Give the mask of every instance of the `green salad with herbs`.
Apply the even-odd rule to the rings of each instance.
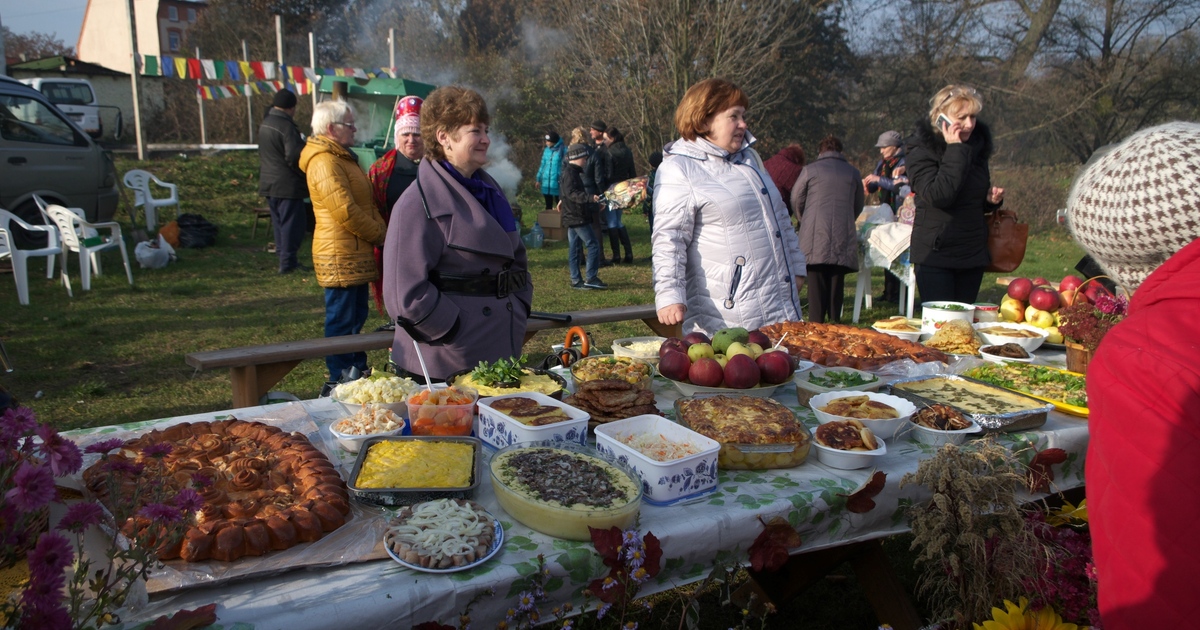
[[[870,374],[864,375],[858,372],[843,371],[837,370],[828,370],[823,375],[813,374],[809,374],[808,377],[809,382],[820,387],[831,389],[836,389],[859,386],[873,383],[879,380],[876,376]]]
[[[474,382],[491,387],[518,387],[525,372],[521,365],[525,360],[524,356],[507,359],[500,359],[490,364],[482,361],[471,371],[470,376]]]
[[[988,364],[967,370],[964,375],[990,384],[1053,401],[1058,401],[1077,407],[1088,408],[1085,376],[1049,367],[1022,363]]]

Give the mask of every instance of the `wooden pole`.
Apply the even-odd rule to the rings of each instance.
[[[316,69],[315,37],[314,33],[310,31],[308,35],[310,51],[310,67]],[[314,85],[311,91],[312,101],[314,112],[318,101],[318,86]]]
[[[275,18],[277,55],[277,64],[282,66],[284,58],[282,28],[282,15],[276,15]]]
[[[389,72],[393,78],[396,78],[396,74],[395,39],[395,28],[389,28],[389,39],[390,59]]]
[[[198,107],[201,132],[201,144],[207,144],[204,99],[200,89],[201,87],[201,80],[198,76],[196,80]],[[194,50],[198,61],[200,58],[200,50],[198,47]]]
[[[132,99],[138,160],[142,161],[146,159],[142,124],[140,114],[140,70],[141,62],[137,41],[136,22],[135,17],[134,0],[126,0],[126,7],[130,30],[131,54],[131,81]]]
[[[248,143],[254,144],[254,124],[252,110],[252,103],[251,90],[249,89],[250,81],[248,76],[245,79],[246,100],[248,121]],[[248,48],[246,40],[242,39],[243,56],[243,60],[248,62]]]

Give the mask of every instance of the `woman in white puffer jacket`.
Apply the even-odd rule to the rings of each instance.
[[[710,336],[721,328],[740,327],[751,329],[776,322],[802,320],[798,292],[806,276],[805,260],[781,196],[751,146],[755,139],[747,130],[744,115],[749,100],[737,86],[723,79],[708,79],[690,87],[677,109],[674,120],[682,137],[664,147],[664,159],[657,173],[653,194],[655,222],[652,236],[655,295],[659,322],[669,325],[683,323],[683,332],[701,331]]]

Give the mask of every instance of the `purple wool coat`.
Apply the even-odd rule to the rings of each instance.
[[[409,321],[421,340],[421,351],[432,379],[442,379],[459,370],[474,367],[480,362],[521,355],[533,293],[532,283],[506,297],[447,294],[439,291],[429,279],[431,271],[446,276],[478,276],[508,269],[528,274],[527,254],[518,231],[508,232],[435,160],[425,159],[420,164],[416,182],[403,193],[392,210],[383,257],[383,298],[391,318]],[[410,333],[397,324],[393,345],[393,361],[401,368],[420,375],[421,368]],[[448,342],[440,341],[458,321],[458,330]],[[494,185],[494,180],[484,172],[481,177]]]

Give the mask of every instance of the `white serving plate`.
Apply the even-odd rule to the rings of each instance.
[[[641,337],[636,337],[615,339],[612,343],[612,353],[616,356],[625,356],[643,360],[657,366],[659,362],[659,356],[657,351],[650,355],[643,355],[635,353],[627,347],[628,344],[640,342],[650,342],[654,341],[663,342],[667,338],[659,336],[643,336]]]
[[[821,424],[839,420],[851,419],[846,417],[831,415],[819,409],[835,399],[851,396],[864,395],[872,400],[885,403],[896,409],[901,415],[897,418],[882,420],[858,419],[881,440],[893,438],[899,429],[909,423],[909,419],[916,410],[916,406],[910,401],[900,397],[872,391],[834,391],[815,396],[808,402]]]
[[[850,367],[830,367],[813,369],[802,374],[798,372],[792,379],[796,386],[798,403],[802,405],[807,404],[813,396],[834,391],[851,392],[874,391],[884,386],[884,380],[877,375]],[[874,382],[849,387],[837,388],[829,388],[813,383],[809,380],[812,376],[824,377],[828,372],[843,372],[856,373],[864,378],[869,377],[875,377]]]
[[[917,441],[934,446],[941,446],[947,444],[960,444],[973,434],[981,433],[982,429],[976,422],[968,417],[971,422],[971,426],[965,429],[949,431],[933,429],[910,421],[909,423],[915,432],[914,436]]]
[[[721,394],[728,395],[742,395],[763,398],[770,398],[777,388],[784,384],[770,385],[761,385],[747,389],[739,389],[723,387],[705,387],[668,379],[684,396],[708,396]]]
[[[385,432],[362,435],[347,433],[336,431],[332,426],[341,420],[341,418],[329,426],[329,432],[347,452],[358,453],[362,445],[367,440],[376,437],[401,435],[407,426],[407,421],[402,414],[396,414],[401,420],[401,426],[394,430]]]
[[[1035,358],[1031,355],[1025,358],[1021,358],[1003,357],[985,352],[981,349],[979,356],[984,360],[996,363],[1014,362],[1025,363],[1032,363]]]
[[[492,543],[485,555],[473,562],[462,566],[445,569],[437,569],[427,568],[406,562],[396,555],[388,544],[384,544],[387,555],[400,564],[415,571],[430,573],[453,573],[472,569],[491,559],[503,546],[504,534],[501,522],[485,510],[486,515],[493,520],[495,532]]]
[[[560,442],[574,442],[581,445],[586,445],[589,413],[540,393],[534,392],[523,392],[483,398],[478,401],[478,415],[476,420],[475,433],[487,446],[498,449],[515,443],[545,440]],[[560,407],[566,412],[570,420],[542,426],[531,426],[520,423],[506,414],[491,407],[491,403],[499,399],[521,397],[532,398],[540,405]]]
[[[872,326],[872,329],[880,333],[889,335],[908,341],[917,342],[922,333],[921,330],[911,331],[906,331],[885,329]]]
[[[718,457],[720,443],[658,415],[649,414],[636,416],[600,425],[595,430],[597,450],[632,468],[641,478],[643,489],[643,501],[656,506],[670,505],[715,491],[717,485]],[[657,433],[672,441],[693,443],[701,448],[700,452],[667,462],[656,461],[620,441],[621,437],[643,433]]]
[[[1049,333],[1044,329],[1024,323],[1008,322],[986,322],[974,324],[977,334],[985,341],[984,345],[1001,345],[1005,343],[1016,343],[1031,354],[1043,344]],[[1011,337],[981,332],[979,328],[991,328],[996,327],[1018,330],[1023,330],[1038,333],[1037,337],[1024,338],[1020,337]]]
[[[922,333],[929,334],[935,333],[942,323],[955,320],[965,321],[969,324],[973,324],[975,306],[971,304],[949,301],[922,302]],[[947,305],[960,306],[963,310],[949,310],[942,307]]]
[[[885,455],[887,451],[886,443],[881,436],[877,435],[879,447],[872,451],[847,451],[833,448],[822,445],[814,439],[812,444],[817,450],[818,461],[823,464],[832,468],[847,470],[861,469],[874,465],[877,460]]]

